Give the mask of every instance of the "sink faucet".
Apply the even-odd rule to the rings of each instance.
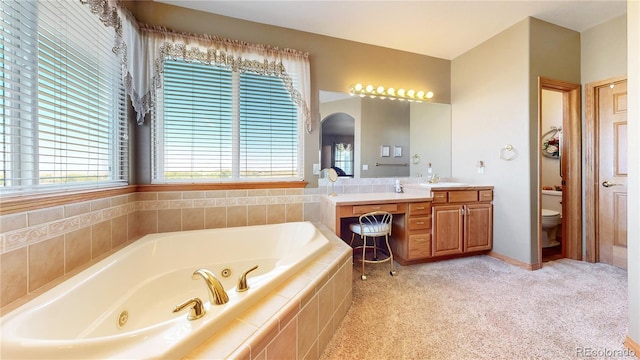
[[[431,183],[437,183],[439,180],[440,179],[437,173],[435,173],[430,177],[429,178],[428,182]]]
[[[203,278],[208,288],[209,292],[209,299],[211,304],[220,305],[227,303],[229,300],[228,296],[222,285],[212,272],[206,269],[202,268],[195,271],[192,276],[192,279],[196,280],[199,276]]]

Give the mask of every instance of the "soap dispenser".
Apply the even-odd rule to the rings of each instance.
[[[397,179],[396,178],[394,188],[396,193],[401,193],[403,192],[402,185],[401,185],[399,180]]]

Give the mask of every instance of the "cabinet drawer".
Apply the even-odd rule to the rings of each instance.
[[[355,215],[359,215],[370,212],[377,211],[381,211],[396,212],[398,208],[398,204],[392,203],[390,204],[384,204],[362,205],[354,205],[351,212]]]
[[[482,190],[480,191],[479,192],[479,201],[492,201],[493,199],[493,191],[491,190]]]
[[[409,212],[410,216],[419,215],[426,215],[431,214],[431,203],[429,202],[422,202],[418,203],[410,203],[409,206]]]
[[[478,191],[474,190],[460,190],[456,191],[450,191],[448,192],[449,202],[477,202],[478,200]]]
[[[413,235],[409,235],[409,243],[408,245],[409,259],[414,259],[430,257],[431,255],[431,241],[430,234],[417,234]]]
[[[435,203],[446,203],[448,200],[446,191],[433,191],[432,194],[433,199],[432,202]]]
[[[422,216],[420,217],[410,217],[408,226],[409,230],[417,230],[430,229],[431,227],[431,217],[429,216]]]

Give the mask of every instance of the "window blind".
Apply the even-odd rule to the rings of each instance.
[[[279,78],[250,73],[235,73],[231,70],[201,63],[167,59],[164,63],[163,90],[157,102],[158,106],[154,111],[154,131],[156,142],[154,180],[163,182],[186,181],[268,179],[296,179],[300,176],[299,151],[299,124],[297,107]]]
[[[78,1],[4,1],[2,5],[2,26],[0,33],[2,40],[1,76],[2,86],[2,146],[1,177],[3,194],[75,187],[93,187],[127,182],[128,136],[125,109],[125,93],[121,82],[120,61],[112,51],[114,30],[103,25],[97,17]]]

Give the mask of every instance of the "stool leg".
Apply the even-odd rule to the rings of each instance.
[[[390,275],[393,276],[395,275],[394,264],[393,254],[390,247],[388,235],[388,233],[385,237],[386,245],[389,253],[390,261],[390,266],[391,270],[390,271]]]
[[[362,273],[361,278],[362,280],[366,280],[367,279],[365,273],[365,265],[366,247],[367,240],[366,236],[361,236],[362,240],[363,238],[362,257]]]
[[[352,232],[351,243],[350,241],[350,246],[353,247],[353,245],[352,245],[354,241],[355,234],[356,233]]]

